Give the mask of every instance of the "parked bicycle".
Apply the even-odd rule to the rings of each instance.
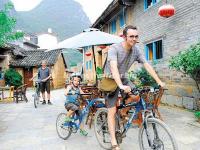
[[[32,96],[34,97],[34,107],[37,108],[39,104],[40,100],[39,102],[40,98],[40,86],[41,80],[37,79],[39,80],[35,80],[35,92]]]
[[[85,104],[82,109],[80,114],[79,115],[76,113],[72,116],[72,120],[74,121],[66,122],[65,121],[66,113],[60,113],[57,118],[56,123],[56,127],[57,133],[59,137],[65,140],[69,138],[72,133],[76,133],[78,130],[82,122],[87,114],[89,114],[89,111],[91,107],[95,105],[96,102],[102,103],[103,104],[104,99],[100,98],[97,98],[93,99],[92,96],[94,94],[90,93],[86,93],[84,94],[80,94],[80,97],[85,96],[90,96],[90,98],[85,100]],[[105,107],[105,105],[102,105],[102,107]]]
[[[132,94],[139,97],[140,101],[131,101],[127,102],[130,95],[124,94],[121,90],[120,92],[123,97],[119,98],[118,105],[116,106],[117,110],[116,117],[116,134],[117,144],[121,144],[123,139],[126,135],[127,132],[130,127],[139,127],[139,132],[138,136],[139,140],[139,145],[141,150],[151,149],[154,150],[167,150],[165,149],[174,150],[179,150],[174,136],[172,132],[166,124],[162,120],[158,119],[154,107],[153,103],[148,103],[140,96],[149,91],[149,89],[132,89]],[[105,149],[111,149],[110,135],[109,135],[107,119],[108,110],[105,108],[101,108],[96,112],[94,124],[94,128],[96,137],[101,147]],[[159,92],[164,91],[160,87]]]

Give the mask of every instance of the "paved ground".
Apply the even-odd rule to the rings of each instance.
[[[40,105],[38,109],[35,109],[33,105],[33,100],[31,96],[33,92],[30,89],[27,94],[29,101],[28,103],[22,102],[18,103],[0,104],[0,150],[93,150],[93,149],[97,150],[101,149],[97,142],[95,138],[93,129],[89,130],[89,137],[83,137],[78,134],[74,134],[66,141],[61,139],[57,136],[55,124],[57,115],[61,112],[65,112],[63,105],[64,101],[64,97],[63,93],[64,89],[52,91],[52,100],[53,104],[52,106],[44,105]],[[200,126],[195,120],[193,113],[181,109],[163,106],[162,105],[161,111],[165,121],[170,127],[175,134],[180,150],[198,150],[200,146]],[[124,150],[139,150],[137,139],[137,135],[138,129],[131,129],[128,133],[127,137],[125,138],[121,147]]]

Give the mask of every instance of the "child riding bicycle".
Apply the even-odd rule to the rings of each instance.
[[[66,97],[65,107],[68,111],[68,113],[66,115],[65,122],[68,122],[73,121],[71,117],[76,113],[78,115],[79,115],[81,111],[80,108],[80,103],[78,99],[79,99],[80,94],[84,94],[84,93],[79,86],[80,83],[82,79],[81,75],[77,73],[73,73],[70,78],[71,82],[71,84],[67,86],[65,93]],[[81,122],[80,129],[80,134],[84,136],[88,136],[86,135],[88,134],[86,130],[84,130],[84,124],[85,123]]]

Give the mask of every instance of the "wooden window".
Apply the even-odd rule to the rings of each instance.
[[[116,32],[116,19],[114,19],[111,23],[111,32],[112,34]]]
[[[162,40],[158,40],[158,41],[153,42],[145,45],[145,49],[146,59],[149,60],[155,60],[163,58],[163,53]]]
[[[161,0],[144,0],[144,10],[145,10],[159,2]]]
[[[90,60],[89,63],[89,69],[92,69],[92,60]]]
[[[0,80],[4,78],[3,76],[3,72],[1,66],[0,68]]]
[[[89,61],[86,61],[86,70],[90,69],[89,68],[88,65],[89,67],[88,62]]]
[[[124,27],[125,23],[125,14],[123,14],[123,11],[119,16],[120,27]]]

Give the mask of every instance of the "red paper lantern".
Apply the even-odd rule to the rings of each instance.
[[[91,56],[91,53],[87,53],[84,55],[88,56]]]
[[[173,16],[175,14],[175,10],[174,6],[173,6],[169,4],[164,4],[166,5],[161,6],[158,11],[158,12],[160,16],[168,18],[169,17]]]
[[[106,48],[106,45],[100,45],[99,48],[104,49]]]

